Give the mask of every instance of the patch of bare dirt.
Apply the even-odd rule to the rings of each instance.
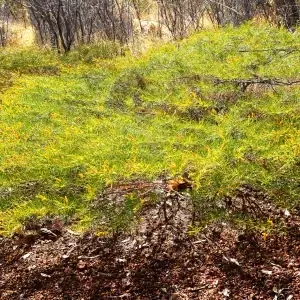
[[[161,201],[145,205],[141,213],[141,221],[137,226],[136,231],[129,234],[119,234],[109,237],[101,238],[89,233],[79,236],[66,229],[59,220],[28,221],[24,227],[24,231],[17,233],[11,239],[0,239],[0,299],[12,299],[166,299],[170,300],[191,299],[283,299],[287,300],[300,299],[300,219],[298,210],[291,212],[281,210],[273,205],[260,193],[245,187],[237,193],[236,199],[225,201],[229,211],[239,210],[274,217],[272,222],[280,224],[282,230],[266,235],[253,231],[237,229],[227,223],[217,222],[208,226],[200,233],[193,236],[186,234],[193,217],[189,195],[175,190],[166,191],[161,196]],[[146,193],[148,190],[148,186],[144,186]]]

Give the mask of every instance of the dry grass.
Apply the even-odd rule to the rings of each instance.
[[[14,22],[11,27],[12,33],[12,37],[9,42],[10,46],[23,47],[30,47],[34,45],[35,45],[35,34],[34,30],[31,25],[27,24],[26,25],[22,22]]]

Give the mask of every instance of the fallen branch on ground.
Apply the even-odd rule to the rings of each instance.
[[[215,78],[213,81],[215,85],[222,84],[232,84],[236,85],[240,88],[242,92],[245,92],[250,85],[258,84],[261,85],[268,85],[272,87],[275,86],[290,86],[298,84],[300,84],[300,80],[289,81],[289,80],[285,81],[281,81],[280,79],[265,78],[255,77],[256,78],[244,79],[225,79]]]
[[[208,82],[206,81],[211,82],[215,85],[226,84],[231,84],[235,85],[240,88],[241,92],[245,92],[250,85],[256,85],[254,84],[263,85],[268,85],[272,87],[277,86],[290,86],[300,84],[300,79],[292,80],[283,80],[275,78],[264,78],[256,76],[248,79],[242,79],[238,78],[230,79],[224,79],[212,76],[204,76],[197,74],[193,74],[195,75],[190,75],[174,79],[176,80],[174,81],[190,80]]]
[[[243,53],[247,53],[264,52],[286,52],[291,53],[300,51],[300,48],[270,48],[268,49],[259,49],[245,50],[247,49],[238,50],[238,52]]]

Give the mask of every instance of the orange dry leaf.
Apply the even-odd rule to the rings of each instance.
[[[169,180],[168,183],[168,188],[171,190],[177,191],[181,191],[192,187],[192,183],[188,179],[182,178],[174,178],[176,179]]]

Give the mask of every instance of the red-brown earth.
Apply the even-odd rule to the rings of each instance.
[[[269,235],[253,230],[235,227],[228,222],[224,223],[218,221],[211,223],[198,233],[186,234],[192,217],[188,201],[179,193],[175,192],[170,194],[163,204],[153,204],[145,207],[140,216],[142,221],[129,233],[121,233],[106,237],[98,237],[91,232],[80,236],[67,229],[59,219],[46,219],[26,223],[23,230],[12,237],[0,239],[0,298],[4,300],[19,299],[159,299],[179,300],[184,299],[283,299],[287,300],[300,299],[300,215],[297,209],[291,212],[280,209],[269,203],[267,199],[260,199],[259,193],[254,193],[250,198],[259,201],[252,208],[260,207],[261,218],[269,218],[270,225],[280,224],[280,230],[273,230]],[[229,214],[242,207],[231,200],[227,207]],[[176,201],[171,201],[175,194]]]

